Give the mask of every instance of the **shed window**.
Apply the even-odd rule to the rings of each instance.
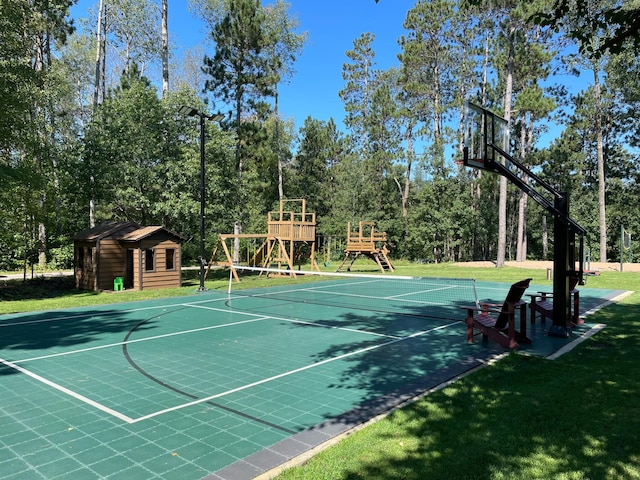
[[[145,252],[145,271],[152,271],[156,268],[154,268],[155,264],[154,259],[155,258],[153,249],[146,249]]]
[[[175,249],[166,249],[166,270],[174,270],[175,268]]]
[[[77,249],[77,261],[78,269],[82,270],[84,267],[84,247],[83,249],[82,247]]]

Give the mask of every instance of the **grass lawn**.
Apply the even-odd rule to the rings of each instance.
[[[607,323],[606,328],[567,354],[554,361],[513,354],[489,367],[479,370],[451,385],[391,414],[387,418],[354,433],[311,459],[303,465],[284,471],[277,480],[306,479],[458,479],[640,479],[640,292],[636,292],[618,304],[612,305],[589,317],[589,321]],[[531,276],[537,284],[547,283],[545,270],[501,269],[467,269],[445,266],[401,266],[397,273],[449,276],[464,276],[510,282]],[[637,290],[640,285],[640,273],[603,272],[601,276],[588,278],[588,287]]]
[[[606,328],[555,361],[513,354],[454,383],[350,435],[301,465],[282,472],[278,480],[303,479],[416,479],[640,479],[640,292],[636,292],[619,303],[609,306],[590,317],[588,321],[608,324]],[[42,279],[31,282],[7,282],[0,286],[0,313],[40,310],[138,300],[160,296],[193,295],[198,285],[197,272],[185,272],[184,288],[138,292],[92,293],[73,290],[73,279]],[[399,264],[396,274],[462,277],[509,282],[531,277],[536,285],[550,285],[544,270],[529,270],[507,267],[499,269],[458,267],[454,265],[425,265]],[[640,291],[640,273],[610,271],[588,279],[588,287]],[[207,288],[226,288],[226,272],[215,272],[207,278]],[[371,271],[369,264],[357,262],[353,270]]]

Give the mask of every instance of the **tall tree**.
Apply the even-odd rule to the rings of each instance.
[[[606,180],[604,150],[604,120],[606,112],[602,94],[602,77],[608,56],[602,56],[603,45],[607,40],[609,33],[608,25],[603,25],[601,18],[616,5],[615,0],[607,0],[602,2],[589,1],[583,4],[587,12],[574,9],[575,5],[566,10],[563,20],[569,35],[574,36],[579,39],[579,46],[582,57],[577,60],[592,71],[593,79],[593,91],[595,106],[594,122],[596,139],[596,150],[598,170],[598,200],[599,222],[599,253],[601,262],[607,262],[607,226],[606,203]]]
[[[265,59],[261,52],[267,42],[264,29],[264,13],[258,0],[229,0],[221,20],[213,25],[211,36],[215,44],[215,53],[213,57],[206,56],[204,69],[209,76],[205,88],[224,103],[232,106],[232,125],[236,131],[237,139],[235,156],[237,179],[240,195],[234,228],[234,233],[241,233],[246,199],[246,192],[243,185],[244,161],[253,136],[258,127],[255,121],[262,110],[265,97],[273,95],[273,85]],[[239,242],[234,242],[234,259],[238,260]]]
[[[359,152],[365,159],[367,155],[369,138],[367,128],[374,91],[377,87],[375,63],[375,52],[372,46],[375,36],[370,33],[363,33],[353,42],[354,48],[345,53],[351,62],[343,64],[342,77],[346,84],[339,94],[345,106],[346,116],[344,121],[346,126],[350,131]]]
[[[279,116],[279,96],[278,85],[283,82],[287,82],[294,72],[293,65],[301,51],[307,36],[307,33],[295,33],[299,26],[299,20],[288,12],[289,4],[281,0],[277,0],[274,4],[265,6],[265,35],[267,43],[263,51],[272,77],[275,102],[274,112],[275,124],[275,145],[278,162],[278,194],[280,199],[284,199],[283,176],[283,160],[280,139],[280,132],[281,122]]]
[[[162,7],[161,5],[162,13],[162,95],[165,99],[169,90],[169,46],[168,13],[168,0],[162,0]]]

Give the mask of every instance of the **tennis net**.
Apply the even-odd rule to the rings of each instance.
[[[296,271],[257,267],[235,266],[233,268],[241,279],[241,283],[235,283],[230,273],[228,293],[230,298],[248,296],[272,300],[323,305],[355,310],[361,310],[460,321],[464,316],[458,306],[478,304],[474,279],[421,277],[375,274],[361,274],[308,271]],[[277,280],[273,277],[286,277],[286,280]]]

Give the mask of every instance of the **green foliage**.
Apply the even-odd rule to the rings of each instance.
[[[511,137],[511,152],[553,186],[570,194],[572,216],[591,232],[587,242],[595,259],[599,249],[597,136],[593,119],[599,110],[603,116],[609,256],[619,258],[618,233],[622,225],[634,233],[640,229],[632,208],[640,199],[637,147],[640,129],[638,78],[640,67],[633,49],[596,58],[603,73],[600,111],[592,88],[568,97],[561,87],[549,89],[550,72],[559,64],[583,68],[591,59],[561,58],[551,30],[530,22],[536,11],[552,12],[549,2],[416,1],[406,14],[398,67],[382,70],[376,66],[375,33],[362,33],[346,53],[341,96],[346,110],[345,126],[308,117],[298,132],[277,113],[278,84],[289,79],[307,36],[282,0],[264,5],[256,0],[201,0],[197,8],[210,27],[216,50],[203,65],[212,106],[207,107],[193,87],[183,87],[160,99],[152,76],[155,47],[145,43],[155,27],[153,16],[139,10],[147,2],[112,2],[110,14],[130,7],[136,11],[110,32],[109,39],[129,51],[124,72],[106,96],[104,103],[92,109],[95,39],[86,33],[70,34],[66,0],[41,3],[11,0],[0,4],[0,182],[0,252],[0,267],[17,268],[36,263],[44,252],[54,264],[68,265],[70,237],[88,226],[89,201],[97,201],[96,222],[114,219],[160,224],[188,238],[198,239],[200,143],[197,121],[177,114],[180,105],[191,105],[206,113],[219,104],[233,110],[221,124],[205,122],[206,248],[212,248],[219,233],[231,233],[237,220],[247,234],[265,231],[266,212],[276,207],[280,196],[306,199],[308,210],[317,213],[317,234],[344,237],[347,222],[372,221],[388,234],[392,256],[436,262],[471,259],[494,259],[497,248],[497,177],[453,165],[451,159],[460,159],[465,101],[472,98],[500,112],[504,103],[504,75],[510,47],[514,56]],[[571,0],[559,24],[571,36],[581,24],[608,41],[608,34],[599,27],[602,18],[619,19],[622,10],[633,15],[637,4],[589,4],[604,16],[588,19],[577,9],[583,0]],[[524,220],[530,258],[551,258],[552,218],[533,202],[529,202]],[[507,252],[515,253],[520,191],[508,190]],[[548,148],[535,149],[544,144],[552,119],[565,129]],[[183,249],[186,264],[197,256],[197,242],[189,242]],[[143,29],[126,21],[140,17]],[[145,76],[134,59],[144,59]],[[38,44],[56,55],[37,52]]]

